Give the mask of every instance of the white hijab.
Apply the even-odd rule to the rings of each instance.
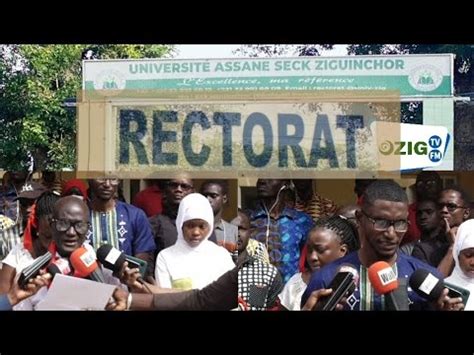
[[[208,241],[214,226],[214,217],[212,208],[207,198],[202,195],[197,193],[193,193],[188,195],[181,200],[176,221],[177,232],[178,236],[175,245],[165,249],[158,254],[155,270],[155,277],[159,285],[166,288],[181,288],[185,289],[192,288],[202,288],[214,281],[227,271],[232,269],[235,265],[226,249],[218,246],[215,243]],[[190,246],[184,238],[182,228],[185,222],[193,219],[200,219],[206,221],[209,225],[209,231],[204,240],[198,245],[194,247]]]
[[[445,281],[457,285],[470,291],[470,295],[465,310],[474,310],[474,278],[466,276],[460,267],[459,258],[460,251],[470,248],[474,248],[474,219],[470,219],[461,224],[458,229],[455,243],[453,247],[453,257],[456,264],[452,273]]]
[[[184,197],[180,203],[176,220],[177,236],[177,240],[176,244],[183,248],[188,248],[189,251],[200,252],[207,247],[209,243],[214,244],[208,241],[208,239],[212,233],[214,224],[214,216],[212,208],[207,198],[198,193],[193,193]],[[209,231],[205,238],[198,246],[192,247],[185,241],[182,228],[185,222],[195,219],[200,219],[206,221],[209,226]]]

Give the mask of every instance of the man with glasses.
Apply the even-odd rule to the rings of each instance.
[[[149,222],[144,212],[140,209],[130,204],[122,202],[114,198],[116,194],[119,183],[119,178],[101,178],[88,180],[92,195],[90,202],[90,219],[91,227],[87,236],[90,243],[97,250],[102,244],[109,244],[128,255],[142,259],[148,263],[147,274],[151,282],[154,268],[153,264],[154,262],[153,256],[156,248],[153,239]]]
[[[86,236],[89,230],[90,225],[89,218],[89,212],[86,204],[82,201],[72,196],[67,196],[58,200],[55,205],[50,223],[52,230],[52,236],[56,250],[60,257],[69,257],[71,253],[83,245],[86,240]]]
[[[69,258],[74,251],[82,246],[90,250],[91,246],[86,241],[86,236],[89,230],[89,210],[84,201],[73,196],[67,196],[57,200],[54,204],[52,216],[50,221],[52,240],[48,250],[52,253],[54,259],[65,258]],[[17,306],[19,310],[34,310],[39,303],[43,300],[47,293],[46,288],[41,288],[32,299],[31,297],[28,302]],[[120,281],[112,275],[112,270],[102,269],[105,278],[105,282],[112,285],[120,285]],[[21,269],[17,268],[17,274],[21,272]]]
[[[327,289],[341,266],[349,265],[355,268],[360,275],[356,289],[344,305],[345,310],[382,310],[386,309],[384,298],[375,293],[369,281],[367,269],[377,261],[384,261],[391,265],[398,278],[409,278],[416,269],[426,269],[438,278],[442,277],[436,269],[412,257],[397,252],[401,241],[408,228],[408,200],[404,190],[395,182],[391,180],[378,180],[369,185],[363,195],[361,210],[356,212],[361,247],[358,251],[354,252],[327,265],[312,275],[310,282],[302,298],[302,305],[304,305],[312,291],[322,289]],[[410,309],[422,309],[428,306],[425,301],[409,288],[408,293]],[[440,308],[444,307],[448,308],[449,303],[455,303],[443,293],[439,300]]]
[[[444,251],[444,256],[438,265],[438,269],[446,278],[452,273],[455,264],[452,251],[456,236],[457,229],[461,223],[470,218],[470,209],[469,204],[470,198],[464,190],[458,187],[454,186],[442,191],[441,192],[438,199],[438,208],[442,221],[442,228],[444,229],[445,243],[443,247]]]

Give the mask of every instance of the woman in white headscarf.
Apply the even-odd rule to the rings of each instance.
[[[455,242],[453,248],[453,255],[455,262],[455,267],[451,275],[444,280],[447,282],[458,286],[470,291],[470,295],[466,305],[465,306],[465,310],[474,310],[474,220],[471,219],[464,222],[459,226]]]
[[[207,198],[200,194],[192,193],[183,198],[179,205],[176,226],[178,234],[176,244],[158,253],[155,270],[155,277],[159,286],[165,288],[192,289],[201,289],[214,281],[227,271],[233,269],[235,266],[227,250],[208,240],[214,225],[214,217],[212,208]]]

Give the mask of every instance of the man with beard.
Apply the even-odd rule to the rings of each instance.
[[[156,248],[148,221],[144,212],[140,209],[132,205],[120,201],[113,198],[116,194],[120,179],[114,178],[89,179],[89,184],[92,194],[90,202],[90,220],[91,226],[87,237],[90,243],[97,250],[102,244],[109,244],[126,254],[132,256],[142,259],[148,263],[147,274],[150,278],[154,269],[153,265],[154,261],[153,256]]]
[[[379,180],[370,184],[364,193],[360,212],[356,212],[361,248],[327,265],[312,275],[310,282],[302,298],[302,305],[305,304],[310,295],[314,290],[327,289],[342,265],[351,265],[359,274],[358,284],[354,292],[345,302],[344,309],[349,310],[386,310],[385,298],[375,293],[369,280],[367,269],[376,262],[384,261],[391,265],[397,278],[409,278],[417,268],[427,270],[437,277],[442,278],[441,274],[434,268],[414,258],[398,252],[399,245],[408,228],[408,200],[404,190],[395,182],[390,180]],[[458,309],[462,307],[458,299],[450,299],[447,295],[448,290],[444,289],[436,305],[440,309]],[[408,289],[408,294],[410,309],[418,309],[429,308],[429,304],[412,290]]]

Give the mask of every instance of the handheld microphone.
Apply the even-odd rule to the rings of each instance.
[[[443,280],[438,278],[427,271],[422,269],[418,269],[411,275],[409,282],[410,287],[420,296],[430,301],[437,301],[443,292],[444,288],[448,288],[448,297],[453,298],[461,298],[464,305],[466,305],[470,295],[470,291],[464,288],[448,283]]]
[[[371,265],[368,270],[369,279],[376,293],[385,296],[386,306],[386,310],[393,310],[397,311],[402,310],[409,310],[407,284],[406,279],[397,279],[397,277],[391,266],[382,260]]]
[[[97,249],[97,258],[104,267],[113,271],[114,276],[118,277],[124,263],[127,261],[131,268],[141,268],[132,257],[128,256],[124,253],[110,245],[106,244]],[[145,283],[141,275],[136,280],[143,284]]]
[[[333,311],[342,298],[348,295],[348,293],[352,294],[356,288],[356,284],[358,283],[358,273],[354,267],[346,265],[342,265],[334,278],[330,284],[327,288],[331,288],[333,291],[331,294],[323,298],[316,303],[312,310]]]
[[[52,275],[53,279],[56,274],[70,275],[74,273],[71,266],[68,260],[64,258],[61,258],[54,261],[50,264],[48,265],[47,270],[47,271]]]
[[[430,301],[434,301],[438,300],[442,293],[445,287],[442,280],[441,280],[432,274],[428,271],[423,269],[417,269],[411,276],[409,280],[409,284],[412,289],[421,297]]]
[[[48,251],[43,255],[35,259],[32,264],[22,270],[19,277],[18,282],[19,286],[24,289],[28,283],[29,279],[36,277],[41,269],[45,268],[52,259],[52,254]]]
[[[88,250],[84,247],[80,247],[70,254],[70,262],[75,271],[74,276],[82,278],[88,278],[92,280],[97,282],[106,283],[104,276],[99,266],[94,251]]]

